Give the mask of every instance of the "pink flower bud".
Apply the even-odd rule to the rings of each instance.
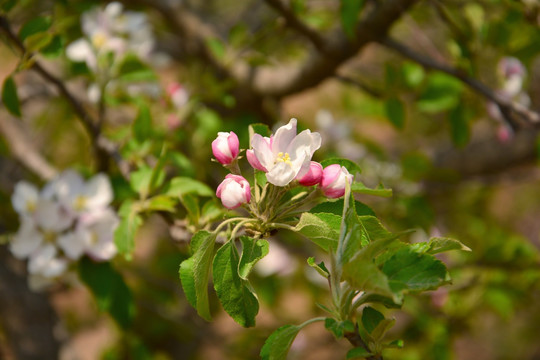
[[[234,159],[238,156],[239,152],[239,141],[237,135],[231,131],[230,133],[224,132],[219,132],[217,137],[212,143],[212,151],[215,157],[221,164],[226,165],[231,164]]]
[[[216,193],[217,197],[221,199],[222,203],[226,208],[230,209],[234,209],[242,205],[242,204],[249,203],[251,199],[251,195],[250,186],[248,182],[244,177],[237,175],[229,174],[218,187]]]
[[[307,173],[302,176],[297,178],[299,183],[304,186],[312,186],[316,185],[320,183],[323,175],[323,168],[321,164],[317,162],[311,161],[309,169]]]
[[[253,150],[251,149],[250,149],[246,151],[246,155],[247,159],[250,164],[254,169],[262,171],[267,172],[267,169],[260,163]]]
[[[324,195],[329,198],[338,198],[344,195],[345,192],[346,182],[352,183],[353,177],[344,166],[340,166],[339,164],[333,164],[324,168],[322,176],[321,185],[321,189]]]

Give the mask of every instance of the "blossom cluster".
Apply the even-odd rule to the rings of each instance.
[[[497,76],[500,83],[500,87],[496,92],[498,96],[505,100],[511,101],[526,107],[530,106],[531,102],[530,98],[523,88],[523,84],[527,77],[527,70],[518,58],[510,57],[504,57],[499,62],[497,68]],[[501,141],[508,141],[512,135],[512,129],[505,123],[504,118],[497,105],[493,102],[489,102],[487,108],[489,115],[500,124],[498,131],[498,136]]]
[[[329,198],[338,198],[344,195],[347,182],[352,183],[353,177],[346,168],[337,164],[330,165],[325,168],[319,163],[312,160],[313,153],[321,147],[321,137],[319,133],[305,130],[297,134],[297,120],[293,118],[288,124],[281,127],[270,137],[264,137],[256,133],[251,140],[251,148],[246,151],[246,156],[249,163],[254,169],[265,172],[267,180],[270,184],[279,187],[284,187],[290,184],[297,184],[308,187],[319,186],[323,195]],[[229,174],[217,189],[217,194],[226,208],[233,209],[250,202],[251,198],[250,186],[247,180],[238,174]],[[215,159],[230,169],[237,169],[237,160],[240,152],[238,136],[233,132],[220,132],[212,144],[212,149]]]
[[[81,24],[84,37],[77,40],[68,45],[66,49],[66,54],[69,59],[76,62],[85,62],[90,71],[100,78],[96,83],[90,85],[88,89],[88,96],[91,101],[97,102],[101,95],[101,86],[108,81],[111,76],[111,66],[109,54],[113,54],[112,60],[119,60],[129,53],[135,54],[138,58],[145,61],[149,60],[155,41],[147,17],[144,13],[129,11],[124,11],[122,3],[117,2],[111,2],[104,9],[94,8],[81,16]]]
[[[67,271],[71,262],[78,260],[85,254],[97,261],[106,261],[114,257],[117,252],[113,235],[119,221],[117,215],[109,206],[113,198],[112,188],[108,176],[99,174],[86,181],[76,172],[68,170],[46,184],[42,190],[25,181],[17,182],[12,199],[13,206],[20,218],[20,227],[10,244],[10,250],[18,259],[28,259],[28,271],[31,276],[46,282],[58,277]]]

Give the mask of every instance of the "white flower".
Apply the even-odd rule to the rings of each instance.
[[[51,244],[47,244],[34,252],[30,257],[28,265],[28,271],[32,274],[39,274],[47,278],[53,278],[61,275],[67,268],[68,264],[66,260],[57,256],[58,252],[55,246]]]
[[[25,181],[19,181],[15,186],[14,193],[11,198],[13,207],[18,214],[22,216],[25,215],[29,215],[34,213],[36,209],[39,197],[39,192],[37,188],[33,185]]]
[[[261,165],[268,171],[266,175],[269,182],[277,186],[285,186],[297,177],[302,177],[309,169],[311,158],[315,150],[319,148],[321,144],[321,138],[319,133],[313,133],[309,130],[305,130],[297,135],[296,130],[297,120],[293,118],[288,124],[279,128],[269,143],[260,134],[255,134],[251,141],[252,148],[255,156]]]
[[[108,209],[96,216],[84,218],[82,218],[72,238],[64,241],[60,244],[67,254],[73,252],[77,254],[81,246],[84,252],[94,259],[102,261],[109,260],[117,254],[117,249],[114,240],[114,233],[119,223],[119,219],[112,210]]]
[[[43,240],[43,236],[42,235],[35,226],[34,221],[29,218],[22,218],[22,222],[20,227],[18,231],[15,235],[10,243],[10,250],[16,258],[21,259],[25,259],[41,245]]]

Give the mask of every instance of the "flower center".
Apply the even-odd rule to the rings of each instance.
[[[105,45],[107,38],[103,33],[97,33],[93,35],[91,40],[92,42],[92,43],[96,49],[99,49]]]
[[[77,196],[77,197],[74,202],[74,207],[76,211],[82,211],[86,205],[87,198],[84,196]]]
[[[55,243],[57,236],[58,235],[54,232],[48,231],[44,231],[43,234],[43,239],[45,243],[49,243],[51,244]]]
[[[26,208],[29,213],[31,213],[35,212],[36,208],[36,203],[32,201],[27,201],[26,204]]]
[[[90,244],[93,245],[93,246],[97,244],[99,239],[97,233],[94,231],[92,231],[90,237]]]
[[[283,162],[289,165],[290,166],[292,166],[292,162],[290,160],[290,155],[287,153],[279,152],[277,155],[276,162]]]

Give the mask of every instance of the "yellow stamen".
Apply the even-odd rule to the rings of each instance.
[[[292,162],[290,160],[290,155],[287,153],[279,152],[277,155],[276,162],[283,162],[291,166],[292,166]]]
[[[87,198],[84,196],[79,196],[75,199],[74,206],[74,207],[76,211],[80,211],[83,210],[86,205]]]
[[[45,243],[55,243],[57,236],[58,235],[54,232],[45,231],[44,233],[43,231],[43,239]]]
[[[104,46],[107,40],[107,38],[104,34],[100,33],[97,33],[93,35],[91,40],[94,47],[98,49]]]
[[[33,213],[36,209],[36,203],[32,201],[27,201],[26,204],[27,211],[30,213]]]
[[[98,236],[96,232],[92,232],[90,236],[90,241],[91,245],[96,245],[98,242]]]

